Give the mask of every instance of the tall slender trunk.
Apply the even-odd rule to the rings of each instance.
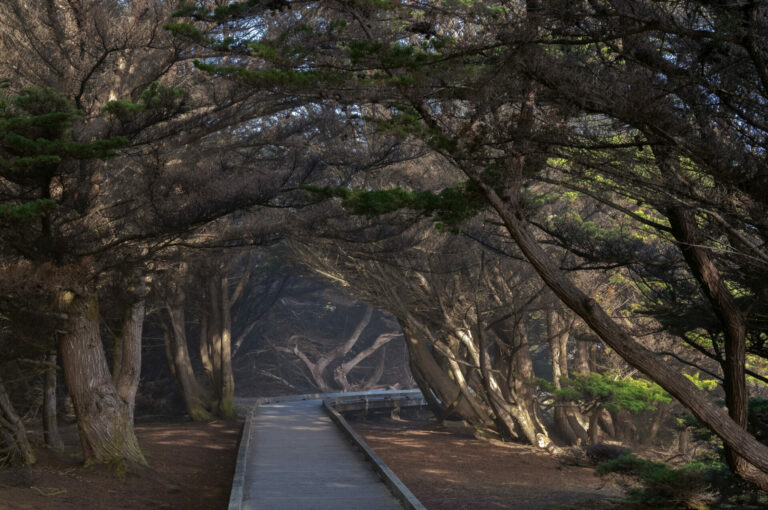
[[[547,327],[552,363],[552,371],[553,383],[556,389],[561,389],[561,377],[568,377],[567,352],[567,344],[569,333],[565,326],[565,322],[557,311],[550,309],[547,313]],[[564,402],[558,402],[554,409],[554,417],[555,425],[563,440],[570,445],[574,445],[580,442],[586,443],[587,439],[586,431],[581,426],[575,414],[575,407],[572,403]]]
[[[213,378],[213,365],[211,359],[212,355],[211,344],[210,340],[211,336],[209,315],[207,309],[202,309],[200,312],[200,327],[199,350],[201,358],[201,362],[203,369],[205,375],[212,392],[213,392],[214,383]]]
[[[109,371],[99,331],[98,301],[95,295],[79,296],[70,291],[60,291],[58,298],[59,307],[68,317],[62,324],[60,336],[60,350],[66,383],[74,405],[84,458],[87,463],[121,460],[142,464],[146,464],[134,432],[132,402],[124,401],[123,396],[130,398],[135,390],[129,376],[120,382],[120,394]],[[127,349],[131,355],[136,351],[134,347]],[[128,362],[124,351],[123,364]]]
[[[170,327],[162,319],[163,335],[169,364],[172,368],[172,372],[181,392],[188,415],[195,421],[210,419],[210,401],[205,391],[198,381],[194,371],[188,349],[183,296],[175,296],[182,301],[177,301],[172,304],[166,304],[166,311],[169,319]]]
[[[228,280],[225,273],[217,272],[208,279],[208,303],[207,310],[202,313],[201,328],[200,349],[203,356],[203,364],[209,379],[213,402],[212,409],[215,414],[224,418],[232,418],[236,416],[234,404],[234,381],[231,356],[232,343],[231,320],[231,310],[233,301],[230,296],[228,288]]]
[[[57,420],[57,355],[55,350],[51,350],[46,357],[47,365],[45,370],[44,379],[43,420],[44,441],[47,445],[56,448],[62,447],[63,443],[58,429]]]
[[[525,416],[530,423],[537,439],[536,444],[542,441],[541,436],[546,436],[545,443],[549,443],[548,432],[544,424],[535,384],[535,377],[533,365],[525,322],[519,321],[514,330],[513,353],[511,363],[513,376],[510,380],[517,396],[517,403],[520,410],[520,414]]]
[[[586,340],[576,339],[576,348],[574,360],[574,372],[583,375],[588,375],[591,371],[591,365],[590,363],[593,343]]]
[[[127,407],[132,423],[135,406],[135,399],[140,380],[141,368],[141,351],[143,327],[145,315],[145,302],[143,297],[126,304],[120,336],[121,340],[121,363],[118,371],[113,371],[113,381],[116,388],[117,394]]]
[[[234,405],[234,393],[235,389],[232,365],[232,356],[231,352],[232,344],[232,327],[231,312],[232,304],[227,285],[227,277],[221,277],[221,325],[219,354],[220,380],[221,385],[219,403],[219,415],[225,418],[232,418],[236,417],[236,413]]]

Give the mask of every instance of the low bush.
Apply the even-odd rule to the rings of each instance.
[[[641,484],[641,488],[626,486],[630,501],[644,507],[702,509],[706,508],[718,498],[711,488],[711,482],[715,469],[699,462],[679,468],[672,468],[662,463],[645,460],[629,453],[614,459],[599,463],[596,469],[597,475],[604,476],[614,474]]]

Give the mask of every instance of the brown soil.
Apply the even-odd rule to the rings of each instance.
[[[209,510],[227,507],[235,465],[242,420],[228,422],[216,421],[204,423],[153,421],[137,425],[136,430],[140,443],[150,465],[148,469],[121,477],[115,474],[120,470],[115,466],[82,467],[76,448],[71,447],[60,453],[38,448],[38,462],[30,468],[0,470],[0,509],[71,510],[94,509],[164,509]],[[63,429],[66,443],[77,445],[76,430],[71,426]]]
[[[429,510],[489,509],[607,509],[615,506],[608,500],[621,495],[621,490],[595,476],[591,468],[561,464],[549,454],[524,446],[502,447],[474,438],[468,429],[448,429],[428,420],[395,421],[385,418],[349,422],[382,459]]]

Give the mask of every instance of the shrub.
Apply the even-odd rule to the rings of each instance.
[[[710,489],[710,481],[714,471],[710,467],[697,462],[681,468],[672,468],[662,463],[641,459],[631,454],[625,454],[615,459],[602,462],[596,467],[596,473],[601,476],[615,474],[640,483],[645,487],[627,489],[631,501],[645,507],[702,509],[715,500],[716,496]]]

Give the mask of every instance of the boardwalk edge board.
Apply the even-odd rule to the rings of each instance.
[[[323,407],[329,416],[346,435],[351,439],[362,452],[368,461],[372,463],[373,467],[393,494],[401,503],[406,510],[428,510],[407,487],[370,447],[351,427],[339,412],[334,409],[332,400],[327,399],[323,401]]]
[[[240,510],[242,504],[246,470],[246,459],[250,443],[252,423],[258,410],[258,406],[254,406],[246,415],[243,427],[237,458],[228,508],[228,510]]]

